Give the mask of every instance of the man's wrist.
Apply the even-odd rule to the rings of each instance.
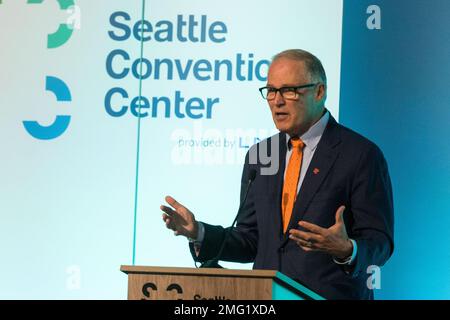
[[[357,253],[357,245],[356,241],[352,239],[348,239],[352,247],[352,248],[349,254],[345,257],[343,259],[336,257],[333,258],[334,262],[340,265],[351,265],[354,263]]]
[[[192,238],[188,237],[189,242],[193,242],[200,243],[203,241],[205,231],[204,226],[201,222],[195,221],[195,226],[196,224],[195,231],[196,229],[195,238]]]
[[[347,260],[350,256],[351,257],[353,250],[353,244],[351,240],[349,239],[347,239],[346,243],[346,247],[341,255],[337,255],[335,258],[341,261]]]

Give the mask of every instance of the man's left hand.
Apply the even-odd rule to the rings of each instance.
[[[295,229],[289,230],[289,238],[296,242],[304,251],[319,251],[328,253],[334,257],[342,260],[347,258],[352,255],[353,247],[352,242],[349,240],[343,218],[343,214],[346,206],[340,206],[337,211],[335,216],[336,222],[334,225],[327,229],[305,221],[301,221],[297,224],[308,231],[302,231]]]

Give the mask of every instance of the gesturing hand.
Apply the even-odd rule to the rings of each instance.
[[[344,259],[348,257],[352,254],[353,247],[351,242],[348,237],[343,218],[343,213],[345,209],[345,206],[340,206],[337,211],[335,216],[336,224],[327,229],[301,220],[298,224],[308,231],[307,232],[294,229],[289,230],[289,238],[293,240],[305,251],[320,251],[325,252],[339,259]]]
[[[193,213],[170,196],[166,196],[165,198],[166,202],[172,207],[169,207],[161,204],[160,208],[164,213],[162,214],[162,218],[165,223],[167,228],[173,230],[175,235],[182,235],[191,238],[196,239],[198,230],[198,225]]]

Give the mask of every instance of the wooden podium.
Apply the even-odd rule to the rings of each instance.
[[[121,271],[128,275],[128,300],[135,300],[303,300],[307,299],[318,300],[325,299],[279,272],[271,270],[246,270],[179,268],[171,267],[127,266],[121,266]]]

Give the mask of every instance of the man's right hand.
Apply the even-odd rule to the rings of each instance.
[[[166,202],[172,207],[170,207],[163,205],[160,206],[160,209],[164,212],[162,216],[167,228],[173,230],[175,235],[181,235],[185,236],[189,238],[196,239],[198,231],[198,224],[195,218],[193,213],[170,196],[166,196],[165,198]]]

